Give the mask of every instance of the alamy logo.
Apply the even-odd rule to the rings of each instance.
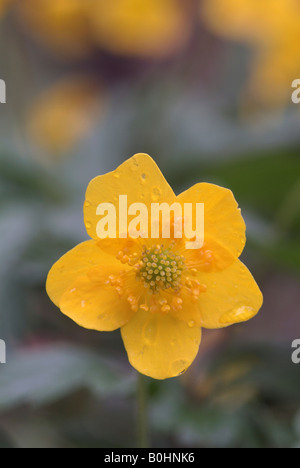
[[[300,364],[300,339],[295,339],[292,343],[292,348],[296,350],[294,351],[293,352],[291,358],[292,358],[292,362],[295,364]]]
[[[204,246],[204,203],[184,203],[183,206],[179,203],[174,203],[170,205],[167,203],[152,203],[149,211],[147,204],[141,203],[133,203],[128,206],[128,199],[127,195],[120,195],[118,206],[111,203],[102,203],[97,206],[95,215],[100,216],[96,226],[96,233],[99,239],[114,238],[146,238],[157,239],[161,237],[167,239],[173,238],[178,239],[186,238],[185,245],[186,249],[198,249]]]
[[[1,104],[5,104],[6,102],[6,84],[4,80],[0,79],[0,102]]]
[[[6,362],[6,346],[5,341],[0,339],[0,364],[5,364]]]
[[[300,102],[300,79],[295,79],[292,84],[292,88],[296,88],[294,92],[293,90],[292,97],[292,102],[295,104],[299,104]]]

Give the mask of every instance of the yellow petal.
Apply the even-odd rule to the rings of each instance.
[[[263,297],[261,292],[252,275],[243,263],[238,260],[223,271],[207,273],[201,272],[197,277],[199,281],[207,286],[206,292],[200,295],[198,303],[201,317],[201,323],[204,328],[222,328],[237,323],[246,321],[255,316],[261,307],[263,302]]]
[[[116,259],[99,248],[94,240],[89,240],[78,245],[67,253],[56,262],[51,269],[47,277],[46,288],[48,294],[51,300],[58,306],[63,293],[75,282],[77,278],[83,275],[97,265],[101,265],[109,271],[113,268],[120,268],[120,263]]]
[[[185,322],[180,321],[169,315],[153,314],[146,312],[140,310],[121,330],[122,337],[131,365],[141,373],[156,379],[164,379],[177,376],[184,372],[191,364],[197,355],[201,339],[201,328],[190,328]]]
[[[106,0],[98,0],[94,8],[90,10],[95,40],[99,43],[100,46],[114,53],[125,55],[159,57],[164,56],[178,50],[181,46],[185,44],[191,31],[192,19],[188,15],[189,9],[179,0],[116,0],[107,2]]]
[[[218,271],[223,270],[236,261],[236,257],[225,247],[219,243],[216,239],[209,239],[207,235],[204,244],[202,248],[193,250],[194,249],[185,249],[183,253],[185,260],[185,264],[188,269],[195,269],[195,268],[199,271]]]
[[[106,203],[113,204],[117,209],[117,220],[119,219],[119,215],[118,211],[120,195],[127,195],[127,200],[128,206],[134,203],[142,203],[146,205],[150,214],[150,203],[162,203],[164,202],[172,204],[176,199],[174,193],[154,161],[151,157],[145,154],[137,154],[125,162],[114,171],[110,173],[97,177],[91,181],[87,189],[84,207],[84,218],[87,231],[91,238],[98,239],[96,230],[100,217],[96,213],[99,204]],[[122,234],[117,221],[117,237]]]
[[[92,281],[90,275],[78,278],[67,290],[63,295],[60,301],[59,306],[62,312],[73,320],[79,325],[85,328],[101,331],[112,331],[118,329],[128,322],[134,313],[125,298],[119,296],[114,287],[105,285],[100,281]]]
[[[224,257],[225,265],[228,260],[228,250],[237,260],[244,248],[246,240],[245,232],[246,226],[237,203],[232,192],[228,189],[213,184],[203,183],[198,183],[178,196],[177,199],[181,204],[186,203],[192,203],[195,210],[195,203],[204,203],[204,241],[209,240],[213,241],[215,240],[224,251]],[[194,209],[193,220],[196,216]],[[221,249],[219,249],[219,255],[221,255]]]

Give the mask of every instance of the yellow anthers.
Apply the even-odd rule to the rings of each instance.
[[[171,309],[171,307],[167,304],[163,305],[161,308],[161,312],[164,313],[168,313]]]
[[[213,265],[214,259],[213,251],[204,249],[199,252],[199,263],[202,269],[209,271]]]
[[[171,306],[173,310],[178,311],[182,310],[182,307],[183,301],[181,297],[174,297],[172,300]]]
[[[130,266],[134,266],[138,263],[139,259],[139,256],[137,252],[134,252],[133,254],[129,256],[129,260],[128,263]]]
[[[197,303],[200,295],[201,293],[205,293],[208,287],[204,284],[202,284],[197,280],[186,277],[184,283],[184,285],[187,289],[188,294],[192,297],[192,301],[193,303]]]
[[[131,295],[127,298],[128,303],[129,303],[132,310],[132,311],[137,312],[139,308],[138,301],[138,300],[135,296]]]
[[[116,290],[120,297],[121,296],[124,294],[124,290],[119,286],[118,287],[117,285]]]
[[[160,290],[171,289],[179,291],[182,272],[185,266],[183,257],[174,253],[170,248],[158,245],[156,245],[150,248],[145,247],[140,260],[137,265],[137,279],[144,281],[144,286],[148,288],[154,293],[158,292]]]
[[[118,260],[123,264],[127,264],[136,268],[138,268],[139,258],[139,254],[136,252],[132,253],[134,254],[129,254],[128,249],[124,249],[127,251],[119,251],[117,255],[116,256],[117,260]]]

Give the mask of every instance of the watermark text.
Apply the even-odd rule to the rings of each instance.
[[[296,88],[292,93],[292,102],[295,104],[299,104],[300,102],[300,79],[295,79],[292,83],[292,88]]]
[[[5,104],[6,102],[6,84],[4,80],[0,79],[0,104]]]
[[[300,339],[295,339],[292,343],[292,348],[296,350],[294,351],[293,352],[291,358],[293,363],[296,364],[300,364]]]
[[[6,345],[4,340],[0,339],[0,364],[5,364],[6,362]]]
[[[97,206],[96,211],[96,215],[100,217],[96,227],[96,233],[99,239],[104,239],[127,238],[128,236],[135,239],[142,238],[160,239],[158,238],[169,239],[171,238],[178,239],[186,238],[185,247],[188,249],[198,249],[204,246],[204,203],[185,203],[182,205],[176,202],[171,205],[167,203],[151,203],[150,211],[145,203],[133,203],[128,206],[128,199],[127,195],[119,195],[119,201],[118,206],[112,203],[102,203]]]

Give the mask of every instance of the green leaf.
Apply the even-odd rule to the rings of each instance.
[[[57,400],[81,388],[86,388],[95,394],[101,396],[126,393],[130,390],[130,383],[132,379],[125,375],[116,364],[100,357],[95,353],[67,345],[59,345],[40,349],[27,350],[18,352],[12,357],[7,353],[7,364],[1,366],[0,381],[0,409],[5,410],[21,404],[43,405]]]

